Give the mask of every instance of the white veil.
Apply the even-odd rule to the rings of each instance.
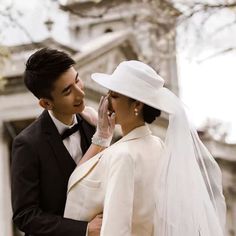
[[[157,181],[156,202],[155,236],[223,236],[224,232],[226,208],[225,201],[222,191],[222,187],[221,172],[216,162],[200,140],[196,131],[189,122],[182,103],[171,91],[165,88],[160,88],[156,107],[169,113],[169,123],[166,136],[165,145],[165,150],[163,154],[162,163]]]

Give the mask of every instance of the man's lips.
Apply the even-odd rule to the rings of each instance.
[[[76,107],[82,106],[80,105],[83,104],[83,101],[80,101],[80,102],[73,105]]]

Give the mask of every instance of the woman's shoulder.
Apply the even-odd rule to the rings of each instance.
[[[104,151],[104,155],[110,155],[114,156],[119,155],[122,153],[126,153],[128,151],[127,146],[128,145],[124,142],[118,142],[113,144],[105,150]]]
[[[154,143],[155,141],[157,145],[160,145],[160,147],[164,148],[165,145],[163,141],[160,137],[152,135],[151,136],[154,141]]]
[[[117,142],[119,143],[115,143],[105,150],[104,150],[103,154],[103,158],[110,162],[116,161],[118,159],[128,158],[132,158],[132,156],[130,144],[132,145],[129,141],[129,145],[128,142]]]

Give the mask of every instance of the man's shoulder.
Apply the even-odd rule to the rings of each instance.
[[[39,116],[39,117],[35,119],[32,123],[20,132],[15,138],[15,140],[22,140],[26,139],[32,141],[36,139],[40,136],[41,136],[42,132],[42,115]]]
[[[93,108],[88,106],[87,105],[81,114],[78,114],[84,121],[94,127],[95,126],[97,125],[98,116],[97,111]]]

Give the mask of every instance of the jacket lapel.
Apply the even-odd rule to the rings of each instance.
[[[85,154],[85,153],[89,147],[91,143],[91,139],[93,135],[95,132],[95,127],[91,125],[87,122],[79,115],[77,115],[77,119],[80,124],[80,128],[79,130],[81,138],[81,145],[82,153]]]
[[[80,166],[75,169],[71,176],[69,180],[68,187],[68,193],[74,186],[74,185],[80,181],[90,173],[99,162],[103,154],[103,152],[101,152],[93,157],[89,160],[84,163]]]
[[[72,174],[69,181],[68,186],[68,192],[79,182],[89,174],[96,166],[98,164],[104,153],[106,153],[106,148],[105,150],[91,158],[91,159],[87,161],[80,166],[77,167]],[[147,125],[143,126],[142,126],[135,129],[118,141],[111,146],[114,146],[122,142],[124,142],[135,139],[143,137],[151,134],[151,132]]]
[[[63,143],[60,135],[56,127],[50,117],[47,111],[44,111],[41,117],[43,130],[45,137],[52,149],[54,153],[54,157],[59,164],[60,168],[63,173],[63,176],[65,176],[67,180],[73,171],[75,169],[76,165]]]

